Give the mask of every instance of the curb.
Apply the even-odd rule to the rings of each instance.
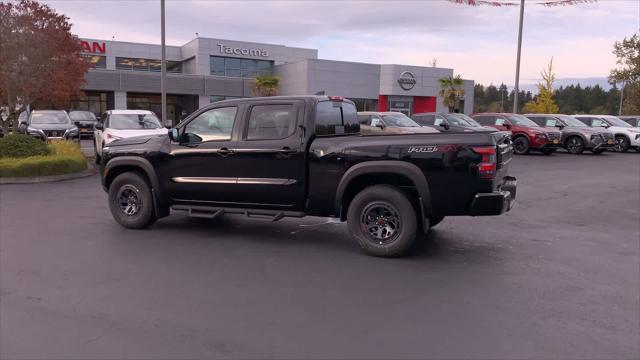
[[[0,185],[9,184],[33,184],[40,183],[57,182],[62,181],[82,178],[91,176],[97,173],[98,170],[96,166],[93,165],[91,161],[87,161],[88,168],[80,172],[68,174],[54,175],[49,176],[33,177],[10,177],[0,178]]]

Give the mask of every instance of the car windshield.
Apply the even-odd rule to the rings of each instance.
[[[383,120],[388,126],[405,127],[419,127],[420,125],[402,113],[396,114],[390,114],[382,115]]]
[[[614,116],[608,116],[603,118],[613,126],[629,128],[632,127],[631,125],[620,119]]]
[[[450,124],[455,126],[468,127],[481,127],[481,125],[473,119],[464,114],[454,113],[452,114],[444,114],[445,117]]]
[[[559,115],[558,118],[560,118],[567,126],[576,127],[588,127],[587,125],[575,118],[567,115]]]
[[[70,120],[66,112],[62,111],[57,112],[32,112],[31,117],[30,124],[69,124]]]
[[[153,114],[110,114],[109,117],[109,123],[108,127],[115,129],[157,129],[162,127],[157,117]]]
[[[95,114],[89,111],[73,111],[69,113],[69,117],[74,121],[94,121],[97,119],[96,118]]]
[[[532,127],[540,127],[537,124],[528,118],[522,115],[514,114],[508,114],[504,116],[509,120],[510,120],[512,124],[525,126]]]

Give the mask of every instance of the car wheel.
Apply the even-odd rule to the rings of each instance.
[[[592,149],[591,151],[592,153],[597,155],[601,154],[606,150],[604,149],[596,149],[598,150]]]
[[[516,137],[513,141],[513,145],[514,151],[515,153],[520,155],[527,154],[529,151],[529,140],[522,136],[518,136],[520,137]]]
[[[443,216],[433,216],[428,219],[429,221],[429,226],[432,228],[439,224],[445,217]]]
[[[566,142],[565,146],[568,152],[572,154],[581,154],[584,150],[584,142],[581,137],[576,136],[574,136],[569,138]]]
[[[114,219],[123,227],[133,229],[141,229],[150,226],[156,219],[151,189],[144,177],[140,173],[134,172],[126,172],[117,176],[110,185],[108,195],[110,210]]]
[[[615,140],[616,142],[615,147],[615,151],[622,152],[627,152],[630,146],[630,142],[628,138],[626,136],[620,135],[616,136]]]
[[[365,189],[357,194],[350,204],[347,215],[347,224],[352,235],[364,251],[373,256],[388,257],[396,257],[404,255],[411,247],[416,238],[418,226],[416,212],[407,196],[398,189],[387,185],[375,185]]]
[[[553,149],[543,149],[541,150],[542,154],[546,155],[550,155],[552,154],[557,150]]]

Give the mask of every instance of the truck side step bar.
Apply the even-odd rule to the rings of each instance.
[[[224,214],[239,214],[243,215],[247,218],[252,219],[267,220],[273,222],[277,221],[285,217],[304,217],[306,213],[302,212],[255,209],[231,208],[224,208],[204,206],[178,205],[174,205],[170,208],[177,211],[186,211],[190,217],[205,218],[212,219],[220,216]]]

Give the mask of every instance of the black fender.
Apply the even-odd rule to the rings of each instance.
[[[341,213],[342,202],[345,191],[353,180],[364,174],[381,173],[395,174],[404,176],[413,182],[420,197],[423,215],[423,219],[428,214],[432,214],[431,201],[431,196],[427,180],[421,170],[415,165],[411,163],[403,161],[385,160],[380,161],[368,161],[359,163],[349,168],[342,177],[339,183],[336,191],[335,206],[337,215]]]
[[[105,164],[102,177],[103,187],[107,192],[111,181],[106,181],[113,176],[109,175],[115,172],[118,173],[118,168],[126,167],[129,168],[137,168],[143,171],[147,176],[151,184],[151,189],[154,202],[155,212],[158,217],[169,216],[169,204],[168,197],[164,195],[164,190],[160,185],[156,172],[152,164],[145,158],[134,156],[122,156],[111,159]]]

